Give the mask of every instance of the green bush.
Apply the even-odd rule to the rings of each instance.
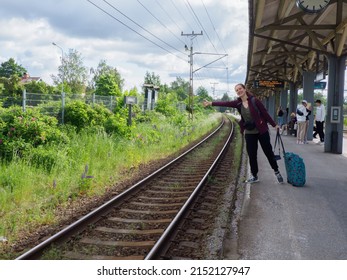
[[[166,117],[160,113],[155,111],[146,111],[142,112],[138,112],[140,113],[136,114],[135,119],[137,123],[150,123],[157,120],[162,119],[162,121],[166,121]]]
[[[39,103],[37,107],[41,113],[45,115],[48,115],[56,117],[57,119],[61,119],[61,107],[62,107],[60,99],[59,101],[56,101],[52,100],[40,104]]]
[[[28,162],[31,165],[46,171],[50,173],[55,166],[59,166],[63,169],[67,163],[66,156],[63,152],[59,151],[57,146],[53,147],[45,147],[39,146],[41,147],[29,149],[25,156]]]
[[[89,112],[90,124],[93,126],[103,126],[105,123],[113,114],[110,110],[103,106],[104,105],[95,104],[93,108]]]
[[[22,156],[24,152],[32,147],[36,147],[43,145],[58,143],[68,143],[68,137],[63,132],[58,129],[58,122],[56,118],[40,114],[38,110],[28,108],[26,112],[22,112],[21,107],[12,107],[7,109],[2,109],[0,112],[0,157],[11,160],[14,155]]]
[[[155,110],[168,117],[170,117],[174,116],[179,113],[178,109],[176,107],[176,102],[172,101],[167,98],[165,99],[159,99],[156,105]]]
[[[105,129],[107,133],[112,134],[116,134],[120,136],[124,136],[129,137],[133,126],[128,126],[128,120],[126,116],[128,116],[123,112],[117,112],[117,113],[113,115],[109,118],[107,120],[105,123]]]
[[[97,104],[93,106],[87,104],[82,101],[74,101],[67,104],[65,108],[65,112],[64,123],[66,124],[75,126],[79,132],[83,128],[91,126],[104,126],[106,122],[113,114],[106,108],[102,105]]]
[[[75,101],[67,104],[65,108],[64,117],[64,123],[69,124],[74,126],[79,130],[89,125],[90,123],[90,116],[93,115],[92,109],[91,106],[90,106],[85,103],[81,101]]]

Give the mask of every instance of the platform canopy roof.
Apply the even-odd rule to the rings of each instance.
[[[296,0],[249,0],[249,21],[250,27],[248,57],[246,83],[249,88],[254,88],[254,80],[278,80],[286,82],[293,82],[300,86],[302,79],[302,75],[304,71],[314,71],[317,75],[316,79],[322,79],[327,73],[328,66],[327,57],[331,55],[338,56],[342,56],[347,55],[347,46],[346,42],[347,34],[347,0],[331,0],[326,9],[316,14],[308,13],[301,10],[296,4]],[[263,90],[255,90],[259,93]]]

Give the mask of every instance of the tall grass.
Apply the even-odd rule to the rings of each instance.
[[[63,144],[45,147],[45,151],[39,151],[40,157],[36,156],[37,151],[24,158],[16,158],[10,163],[0,162],[0,236],[5,237],[10,243],[16,241],[19,232],[30,232],[39,225],[52,224],[56,223],[55,210],[58,205],[62,206],[71,199],[76,199],[82,195],[102,195],[107,188],[123,180],[125,176],[131,176],[131,170],[136,170],[140,164],[146,164],[153,160],[165,158],[182,148],[194,140],[200,137],[215,126],[219,120],[220,115],[214,114],[207,116],[201,116],[197,118],[188,127],[180,127],[171,123],[166,119],[158,117],[150,123],[139,124],[130,138],[123,138],[106,134],[102,129],[98,130],[94,128],[77,133],[73,131],[69,132],[70,139],[69,144]]]

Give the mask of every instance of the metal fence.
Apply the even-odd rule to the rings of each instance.
[[[58,95],[49,94],[33,93],[28,93],[24,90],[21,97],[1,96],[0,94],[0,102],[2,102],[3,107],[8,107],[16,105],[21,106],[24,112],[27,108],[38,107],[41,113],[57,117],[60,122],[64,124],[64,113],[66,104],[73,101],[79,100],[93,106],[97,104],[103,105],[111,111],[113,111],[117,104],[115,96],[101,96],[97,95],[67,94],[63,93]]]
[[[40,112],[44,114],[54,116],[58,119],[60,123],[64,123],[64,118],[65,106],[70,102],[78,100],[82,101],[93,106],[93,105],[98,104],[103,105],[111,111],[113,111],[117,105],[116,97],[114,96],[87,95],[77,94],[66,94],[64,93],[56,95],[52,94],[32,93],[28,93],[24,89],[22,96],[14,97],[8,96],[4,96],[0,95],[0,101],[3,107],[8,107],[16,105],[21,106],[24,112],[28,108],[39,108]],[[154,110],[156,106],[156,100],[153,99],[149,100],[145,99],[142,101],[137,101],[137,105],[142,109],[142,111]],[[186,106],[184,102],[179,102],[172,105],[182,112],[186,110]]]

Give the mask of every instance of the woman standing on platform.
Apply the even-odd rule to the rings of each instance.
[[[241,132],[245,134],[246,146],[252,174],[250,178],[245,182],[252,183],[259,182],[258,175],[258,164],[257,160],[258,140],[266,156],[275,174],[278,183],[283,183],[283,179],[279,171],[277,162],[275,158],[270,140],[270,136],[267,123],[269,123],[279,131],[279,126],[274,121],[268,113],[261,101],[254,97],[251,93],[247,91],[245,85],[241,84],[238,84],[234,87],[238,97],[235,101],[219,102],[214,102],[204,101],[203,106],[219,106],[236,108],[241,116],[240,124]]]
[[[284,122],[283,120],[284,116],[284,113],[281,106],[280,105],[277,111],[277,118],[278,124],[280,128],[281,130]]]

